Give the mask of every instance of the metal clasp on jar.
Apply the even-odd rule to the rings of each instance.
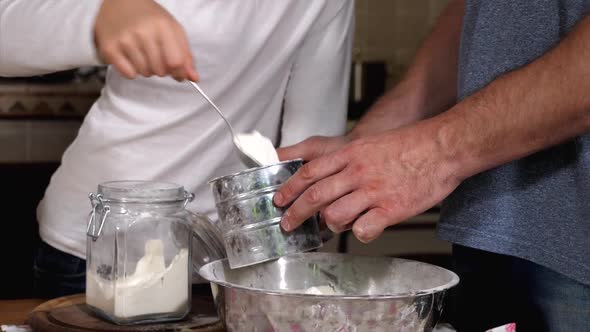
[[[92,206],[92,210],[89,215],[88,223],[87,228],[87,235],[91,237],[94,242],[100,237],[105,222],[107,217],[111,210],[110,206],[106,205],[101,194],[90,193],[89,198]],[[183,207],[185,207],[188,203],[192,202],[195,196],[193,193],[189,193],[186,191],[184,192]],[[96,219],[97,211],[101,217],[101,221],[97,229],[97,223]]]
[[[110,206],[104,204],[101,194],[90,193],[89,198],[91,202],[92,207],[92,211],[90,213],[87,228],[87,235],[91,237],[93,241],[96,241],[99,237],[102,231],[107,216],[110,212]],[[102,216],[100,224],[97,231],[96,222],[96,214],[98,208]]]
[[[194,193],[190,193],[186,191],[184,191],[184,198],[183,207],[186,207],[188,204],[189,203],[193,201],[195,197],[195,195]]]

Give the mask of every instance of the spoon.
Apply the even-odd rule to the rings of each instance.
[[[228,120],[216,105],[203,91],[198,84],[192,81],[188,81],[217,112],[221,117],[224,121],[228,128],[232,136],[232,140],[234,145],[239,151],[240,158],[249,168],[262,166],[262,163],[260,162],[246,151],[243,149],[237,136],[232,126]]]

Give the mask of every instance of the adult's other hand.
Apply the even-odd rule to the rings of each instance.
[[[378,237],[386,227],[396,224],[429,209],[450,194],[461,181],[456,175],[457,165],[452,156],[445,155],[444,150],[425,130],[410,126],[375,136],[361,138],[335,148],[332,152],[322,153],[331,149],[337,145],[319,144],[315,147],[308,143],[295,148],[301,151],[287,157],[303,156],[317,157],[306,164],[280,188],[274,198],[275,205],[286,206],[292,203],[285,213],[281,223],[283,228],[288,231],[293,230],[309,217],[320,211],[328,226],[337,233],[352,227],[354,233],[362,242],[368,242]]]

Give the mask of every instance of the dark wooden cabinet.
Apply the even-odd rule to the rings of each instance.
[[[1,221],[0,260],[2,264],[0,271],[0,299],[32,297],[33,274],[32,270],[33,258],[39,242],[38,227],[36,217],[36,210],[38,202],[42,198],[51,176],[57,167],[58,163],[6,163],[0,165],[0,211]]]

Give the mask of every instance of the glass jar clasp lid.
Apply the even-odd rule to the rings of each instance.
[[[94,242],[99,238],[103,228],[105,222],[107,217],[111,210],[109,205],[105,205],[102,194],[89,193],[89,197],[92,207],[92,209],[89,215],[87,227],[87,235],[91,237]],[[193,201],[195,196],[193,193],[188,193],[186,190],[184,193],[184,198],[183,207],[186,207],[187,204]],[[99,225],[97,230],[96,219],[97,210],[99,210],[99,213],[102,217]]]
[[[193,201],[195,197],[195,195],[194,193],[190,193],[186,191],[184,191],[184,200],[183,207],[186,207],[188,204],[189,203]]]
[[[110,212],[110,206],[104,204],[103,199],[101,194],[90,193],[89,198],[91,202],[92,207],[92,211],[90,213],[87,228],[87,235],[91,237],[93,241],[96,241],[99,237],[102,231],[107,216]],[[102,216],[100,224],[97,230],[96,225],[96,220],[95,220],[97,208],[100,208],[100,213]]]

